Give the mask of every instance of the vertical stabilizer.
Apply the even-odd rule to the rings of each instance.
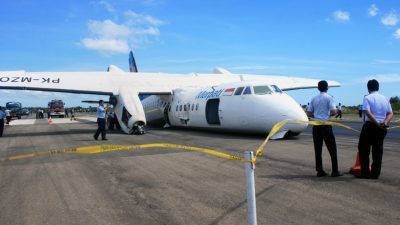
[[[133,54],[132,50],[131,52],[130,50],[129,57],[129,68],[130,72],[132,72],[137,73],[138,71],[135,60]]]

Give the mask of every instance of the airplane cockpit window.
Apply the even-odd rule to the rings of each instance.
[[[276,93],[282,93],[283,91],[276,85],[271,85],[271,86]]]
[[[238,87],[235,92],[234,95],[241,95],[242,91],[243,91],[244,87]]]
[[[243,92],[243,95],[247,95],[251,94],[251,90],[250,86],[247,86]]]
[[[271,89],[269,88],[271,87],[265,86],[254,86],[253,89],[254,89],[254,93],[258,95],[272,94],[273,93]]]

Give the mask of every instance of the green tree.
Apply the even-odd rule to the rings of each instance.
[[[391,97],[390,100],[391,106],[392,104],[392,109],[396,111],[400,110],[400,98],[397,96],[393,97]]]

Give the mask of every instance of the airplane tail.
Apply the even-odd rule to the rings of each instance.
[[[130,72],[132,72],[137,73],[138,71],[135,60],[133,54],[132,50],[131,52],[130,50],[129,57],[129,68]]]

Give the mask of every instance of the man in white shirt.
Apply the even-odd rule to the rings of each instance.
[[[319,177],[328,175],[323,169],[322,160],[322,152],[323,142],[325,142],[326,146],[331,157],[332,169],[331,177],[335,177],[342,176],[338,169],[337,154],[337,150],[336,146],[335,137],[333,133],[332,126],[328,125],[321,125],[317,126],[313,126],[313,136],[315,155],[317,176]],[[312,99],[310,104],[307,110],[307,115],[312,118],[316,120],[324,121],[328,121],[330,117],[336,115],[336,107],[333,98],[327,94],[328,84],[324,79],[318,83],[318,89],[321,93]]]
[[[8,109],[6,109],[5,112],[6,120],[6,124],[9,124],[11,120],[11,111]]]
[[[106,110],[104,106],[104,101],[102,100],[99,101],[99,105],[97,108],[97,118],[98,128],[93,136],[95,140],[98,140],[98,137],[101,132],[102,140],[107,140],[106,137],[106,127],[105,129],[106,123],[106,119],[105,121],[106,114]]]
[[[356,175],[356,177],[361,178],[378,179],[381,171],[383,148],[383,142],[387,132],[388,125],[393,117],[393,114],[391,106],[388,100],[384,96],[379,93],[379,83],[374,79],[368,81],[367,86],[369,94],[364,97],[362,108],[365,116],[365,121],[360,135],[358,147],[360,159],[361,173],[360,175]],[[371,172],[369,169],[369,157],[371,149],[372,145],[372,159]]]

